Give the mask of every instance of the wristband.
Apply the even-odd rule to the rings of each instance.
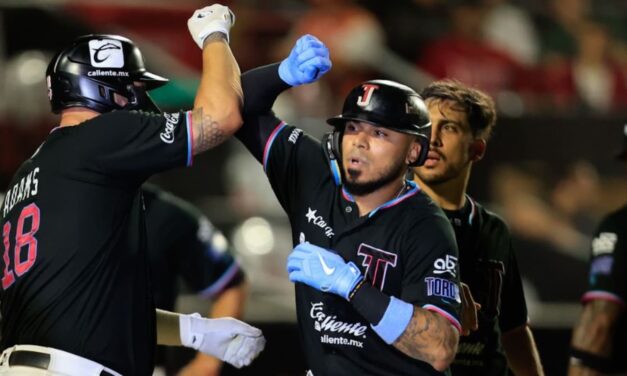
[[[355,289],[354,292],[353,297],[350,302],[354,309],[371,324],[376,325],[381,321],[390,302],[390,296],[389,296],[373,286],[369,283],[364,283],[359,289]]]
[[[412,304],[407,303],[392,296],[381,321],[376,325],[371,325],[374,330],[387,344],[391,344],[400,337],[407,327],[413,315],[414,307]]]
[[[362,286],[366,280],[365,278],[362,278],[351,291],[348,296],[347,300],[350,302],[353,298],[357,292]]]
[[[571,365],[583,366],[594,370],[603,373],[610,373],[615,371],[615,366],[611,358],[606,357],[581,350],[571,347],[570,354],[571,355],[570,360]]]

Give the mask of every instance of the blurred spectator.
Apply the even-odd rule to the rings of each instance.
[[[562,176],[553,184],[550,193],[550,200],[556,214],[567,220],[579,231],[584,234],[592,234],[599,219],[599,204],[602,199],[602,195],[599,176],[595,167],[587,161],[576,161],[570,165]]]
[[[378,16],[383,25],[387,38],[387,43],[391,49],[409,61],[417,61],[419,53],[425,45],[446,32],[446,0],[399,0],[391,1],[369,0],[362,0],[361,3]]]
[[[575,33],[577,44],[577,51],[574,58],[565,60],[559,59],[546,62],[543,71],[544,88],[551,97],[551,108],[557,107],[563,111],[581,113],[593,111],[600,113],[621,110],[627,105],[627,84],[624,67],[620,67],[610,56],[612,41],[611,37],[603,26],[597,23],[586,21],[581,22]]]
[[[298,122],[302,124],[302,118],[315,117],[326,117],[341,110],[338,106],[343,101],[334,99],[343,96],[353,87],[366,80],[376,77],[395,79],[417,88],[424,86],[433,79],[429,76],[394,52],[387,46],[384,28],[376,17],[365,8],[349,0],[308,0],[310,7],[295,21],[287,38],[283,40],[276,54],[282,58],[286,56],[298,36],[305,34],[315,35],[328,46],[333,63],[333,69],[321,80],[315,84],[293,90],[286,96],[292,100],[285,106],[285,95],[277,105],[280,108],[296,108],[295,114],[300,117]],[[413,5],[397,3],[394,9],[398,10],[397,17],[403,18],[402,13],[412,14]],[[407,45],[408,35],[403,35],[398,37]],[[309,130],[305,121],[305,131]]]
[[[509,0],[484,0],[484,5],[486,9],[485,19],[483,23],[482,32],[487,42],[493,46],[506,52],[520,63],[530,67],[538,62],[540,46],[534,23],[529,14],[529,12],[516,6]]]
[[[542,52],[544,60],[563,59],[575,56],[577,51],[576,32],[589,14],[589,0],[551,0],[548,6],[546,17],[543,17],[539,22],[542,44]]]
[[[507,98],[515,97],[514,91],[524,91],[525,69],[521,64],[505,51],[494,47],[484,39],[482,31],[486,14],[486,8],[482,6],[478,0],[457,0],[450,8],[450,33],[434,41],[425,48],[419,60],[418,65],[437,78],[453,78],[471,86],[474,86],[487,92],[495,98],[498,106],[503,110],[504,98],[501,94],[510,94]]]
[[[365,80],[371,78],[372,71],[363,61],[363,55],[376,53],[374,46],[383,45],[384,33],[380,23],[372,13],[348,0],[308,0],[309,8],[296,19],[287,38],[283,40],[277,54],[281,59],[287,56],[297,37],[306,34],[314,35],[327,45],[330,51],[330,55],[333,60],[333,69],[320,81],[332,88],[334,96],[342,96],[353,87]]]
[[[514,166],[504,165],[497,168],[492,177],[493,196],[498,207],[498,211],[510,225],[518,253],[520,268],[523,277],[535,291],[530,296],[536,296],[542,301],[576,301],[585,287],[585,282],[578,277],[586,271],[586,247],[588,239],[561,216],[554,209],[544,198],[548,196],[542,175],[537,168],[528,172]],[[553,278],[557,267],[560,271],[560,279]]]
[[[12,126],[26,129],[37,126],[41,122],[45,122],[51,120],[50,106],[46,91],[46,84],[45,69],[52,55],[39,50],[27,50],[19,53],[6,60],[2,74],[3,78],[0,87],[0,96],[2,100],[0,107],[1,115],[12,119]],[[28,111],[24,111],[24,103],[28,103]]]
[[[10,178],[22,161],[33,153],[50,130],[50,124],[52,116],[48,99],[46,93],[45,68],[50,57],[44,52],[37,50],[29,50],[15,54],[3,63],[4,68],[0,73],[0,189],[7,186]],[[28,104],[28,111],[25,111],[25,104]]]

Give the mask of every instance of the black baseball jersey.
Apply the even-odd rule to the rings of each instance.
[[[616,372],[627,372],[627,310],[625,306],[627,298],[627,205],[620,209],[610,214],[603,220],[592,242],[591,256],[589,276],[589,287],[581,299],[584,304],[592,300],[599,299],[610,300],[623,307],[622,314],[614,330],[613,354],[609,354],[616,366]]]
[[[479,329],[468,336],[461,336],[457,356],[451,368],[453,375],[508,375],[507,358],[501,343],[501,334],[526,324],[528,315],[520,276],[509,230],[503,220],[483,207],[467,195],[466,203],[462,209],[455,211],[444,210],[454,228],[459,249],[459,258],[461,273],[461,281],[469,285],[475,301],[482,305],[478,313]]]
[[[294,245],[305,241],[335,251],[345,260],[354,262],[373,285],[388,295],[441,314],[459,328],[458,313],[460,306],[458,283],[457,249],[451,227],[441,210],[412,182],[408,182],[408,189],[400,196],[384,204],[363,217],[359,217],[357,206],[349,193],[334,182],[332,173],[320,143],[306,135],[299,129],[285,124],[273,116],[260,117],[263,129],[276,126],[263,147],[246,145],[252,150],[263,150],[263,155],[255,155],[261,161],[280,203],[287,213],[290,220]],[[295,284],[299,328],[308,364],[314,375],[440,375],[430,365],[407,356],[384,342],[351,304],[339,296],[322,292],[303,284]]]
[[[17,344],[29,344],[53,347],[90,359],[125,375],[150,375],[152,370],[154,349],[156,345],[154,304],[152,298],[147,255],[145,251],[145,223],[139,186],[154,172],[191,163],[192,149],[189,113],[157,115],[124,111],[118,111],[101,115],[78,126],[55,128],[30,159],[23,163],[13,178],[2,206],[2,288],[0,292],[2,323],[2,349]]]
[[[190,204],[154,186],[146,185],[142,189],[146,211],[146,224],[148,252],[153,276],[153,284],[154,298],[157,308],[173,311],[178,293],[177,277],[181,277],[189,289],[201,296],[208,299],[218,295],[227,288],[243,281],[243,274],[238,263],[229,251],[226,239],[201,212]]]
[[[145,207],[147,247],[152,274],[154,300],[157,308],[173,311],[179,291],[179,279],[183,280],[187,288],[202,297],[209,299],[217,296],[225,290],[243,282],[244,276],[239,264],[230,253],[226,239],[199,210],[187,202],[152,185],[145,184],[142,188]],[[155,358],[155,364],[170,366],[176,363],[170,359],[177,359],[183,349],[163,346],[158,346]]]

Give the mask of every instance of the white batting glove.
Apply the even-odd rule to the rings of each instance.
[[[225,34],[227,42],[229,41],[229,32],[235,21],[235,17],[231,10],[227,7],[219,4],[214,4],[195,11],[188,21],[188,28],[192,37],[199,47],[199,48],[203,49],[204,41],[207,36],[214,32],[220,32]]]
[[[185,347],[189,347],[206,354],[214,356],[238,368],[249,365],[263,349],[266,342],[261,330],[236,319],[232,318],[224,318],[210,319],[201,317],[198,313],[188,315],[180,315],[179,319],[181,344]]]

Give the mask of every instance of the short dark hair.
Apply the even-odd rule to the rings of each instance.
[[[448,79],[433,82],[422,90],[420,94],[426,102],[428,99],[445,100],[450,100],[462,107],[467,116],[468,122],[475,137],[482,137],[488,140],[496,123],[496,111],[494,102],[490,96],[480,90],[467,86],[456,80]]]

